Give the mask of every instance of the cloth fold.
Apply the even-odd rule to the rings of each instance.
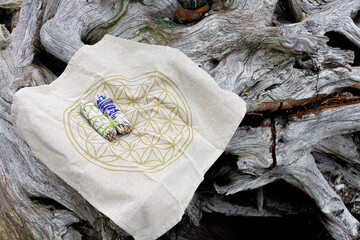
[[[196,189],[202,180],[205,173],[224,150],[244,116],[246,110],[244,101],[234,93],[220,89],[211,76],[201,69],[185,55],[178,50],[168,47],[138,43],[108,35],[96,44],[83,47],[73,56],[63,74],[51,84],[35,87],[24,88],[15,93],[12,108],[12,119],[15,132],[25,140],[32,150],[35,156],[83,196],[87,201],[112,220],[136,239],[155,239],[163,234],[179,222]],[[79,108],[82,100],[93,100],[95,95],[106,91],[134,127],[131,133],[123,135],[118,134],[111,143],[100,136],[80,113]]]

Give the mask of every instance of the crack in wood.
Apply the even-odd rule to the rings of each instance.
[[[275,116],[272,116],[271,118],[271,122],[270,126],[272,137],[271,135],[271,139],[272,143],[270,147],[270,151],[272,156],[273,161],[269,168],[270,170],[277,166],[276,149],[276,144],[277,134],[275,120]]]
[[[30,199],[33,203],[38,204],[40,204],[44,206],[44,208],[49,209],[51,211],[55,210],[56,209],[64,209],[68,210],[67,208],[60,203],[50,198],[44,197],[37,197],[33,196],[35,197],[30,197]]]
[[[316,113],[316,114],[332,109],[358,104],[360,103],[360,96],[353,96],[354,94],[350,92],[346,91],[344,92],[339,92],[332,94],[328,95],[324,95],[320,94],[308,99],[294,100],[285,101],[274,103],[269,107],[271,110],[268,109],[263,111],[250,112],[246,117],[249,119],[264,119],[265,117],[278,116],[280,115],[286,118],[291,119],[298,116],[303,116],[309,114]],[[259,124],[256,125],[252,124],[250,125],[254,127],[258,127],[261,125]],[[260,122],[260,120],[257,120],[256,123]],[[274,109],[276,106],[276,110]],[[358,90],[357,88],[354,89]]]
[[[291,118],[298,116],[303,116],[309,114],[316,113],[316,114],[329,110],[346,106],[358,104],[360,103],[360,97],[358,96],[345,96],[340,93],[335,93],[337,94],[332,94],[325,97],[321,99],[308,104],[306,104],[303,106],[298,108],[294,108],[287,111],[288,117]]]

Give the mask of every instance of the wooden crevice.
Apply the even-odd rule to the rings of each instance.
[[[276,125],[275,118],[273,115],[271,118],[270,130],[271,128],[271,139],[272,143],[270,147],[270,150],[273,162],[272,163],[269,168],[269,169],[273,169],[277,165],[276,150],[277,136]]]
[[[327,95],[318,95],[311,98],[298,100],[292,100],[281,102],[276,103],[272,103],[268,105],[269,109],[267,110],[252,112],[249,113],[247,117],[249,119],[259,119],[259,120],[254,123],[258,123],[256,126],[260,126],[260,119],[263,119],[272,116],[278,116],[280,115],[288,119],[309,114],[315,113],[315,114],[332,109],[356,104],[360,104],[360,96],[353,96],[353,94],[349,92],[342,93],[338,92],[333,94]],[[253,121],[251,126],[255,126]],[[246,124],[246,118],[245,120],[245,126]],[[276,110],[274,109],[276,106]]]

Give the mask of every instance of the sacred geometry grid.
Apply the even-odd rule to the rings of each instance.
[[[141,171],[148,172],[155,172],[163,169],[181,157],[193,138],[192,115],[188,103],[174,82],[160,72],[151,72],[131,79],[121,76],[114,76],[101,79],[89,89],[78,100],[65,110],[63,117],[66,133],[71,143],[82,156],[92,163],[107,170],[116,171],[137,172]],[[110,142],[101,137],[91,126],[78,110],[82,100],[93,100],[97,93],[107,92],[109,96],[126,116],[133,126],[133,130],[130,134],[118,135],[114,141]]]

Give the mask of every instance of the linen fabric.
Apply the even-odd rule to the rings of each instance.
[[[211,77],[181,52],[170,47],[144,44],[106,35],[97,44],[82,47],[73,57],[62,75],[49,85],[24,88],[15,93],[12,108],[12,119],[15,132],[25,140],[36,157],[82,195],[87,201],[112,220],[136,239],[155,239],[165,233],[180,221],[188,204],[206,172],[224,150],[245,114],[245,103],[237,94],[221,89]],[[81,100],[93,100],[96,94],[107,92],[134,127],[131,133],[124,135],[118,134],[115,140],[110,142],[101,137],[80,113]]]

